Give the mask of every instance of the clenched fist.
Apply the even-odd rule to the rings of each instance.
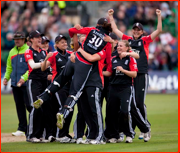
[[[161,15],[161,10],[157,9],[156,8],[156,13],[158,16]]]
[[[115,10],[111,9],[109,11],[108,9],[108,14],[109,16],[113,15],[114,11]]]

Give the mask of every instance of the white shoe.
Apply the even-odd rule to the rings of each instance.
[[[82,140],[81,143],[82,144],[90,144],[90,141],[92,140],[88,139],[84,139],[86,140]]]
[[[106,144],[106,142],[102,140],[100,140],[100,144]]]
[[[107,141],[110,143],[117,143],[117,139],[116,138],[112,138]]]
[[[141,141],[144,137],[144,133],[141,132],[139,136],[139,138]]]
[[[126,139],[126,143],[132,143],[133,142],[131,137],[127,136]]]
[[[117,141],[118,143],[124,141],[124,133],[122,132],[120,133],[119,134],[119,139]]]
[[[51,136],[48,137],[49,142],[53,142],[57,139],[55,137]]]
[[[67,143],[71,141],[71,138],[70,138],[66,136],[59,138],[57,138],[55,139],[61,143]]]
[[[82,144],[83,139],[82,138],[78,138],[76,141],[76,144]]]
[[[25,136],[25,132],[19,131],[20,130],[17,131],[12,133],[12,136]]]
[[[149,132],[145,133],[144,134],[144,142],[148,142],[150,140],[151,136],[150,130]]]
[[[76,143],[77,140],[74,138],[73,137],[70,141],[70,143]]]
[[[40,142],[43,143],[49,143],[50,141],[46,139],[42,138],[40,138]]]
[[[97,145],[95,144],[105,144],[107,143],[102,140],[98,141],[100,140],[91,140],[90,139],[89,144]]]
[[[41,142],[41,140],[36,138],[35,136],[33,139],[32,137],[29,141],[33,143],[37,143]]]

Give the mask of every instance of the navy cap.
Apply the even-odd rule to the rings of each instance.
[[[34,37],[38,38],[40,36],[44,36],[44,34],[42,34],[37,30],[30,32],[29,37],[30,38],[34,38]]]
[[[47,42],[51,42],[50,41],[46,36],[42,36],[42,44],[47,41]]]
[[[114,33],[110,33],[109,37],[110,36],[113,40],[118,40],[118,38]]]
[[[105,23],[107,23],[109,21],[105,18],[100,18],[97,22],[97,24],[102,25]]]
[[[66,41],[68,39],[63,35],[59,34],[61,35],[59,35],[55,38],[55,42],[58,41],[60,41],[63,37]]]
[[[13,39],[22,39],[26,38],[25,33],[23,32],[16,32],[13,37]]]
[[[143,30],[143,27],[141,23],[135,23],[132,28],[133,29],[136,27],[141,30]]]

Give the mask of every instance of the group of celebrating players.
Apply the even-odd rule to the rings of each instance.
[[[148,64],[149,44],[160,34],[162,30],[161,11],[157,9],[156,12],[158,20],[157,30],[148,36],[144,36],[143,27],[141,23],[135,23],[132,28],[132,32],[133,36],[128,36],[122,33],[117,27],[113,18],[113,8],[108,11],[110,22],[105,18],[100,18],[97,23],[96,27],[82,27],[78,24],[69,29],[69,34],[72,39],[71,45],[73,51],[67,50],[67,38],[62,35],[58,35],[55,39],[56,52],[49,52],[48,47],[49,39],[36,31],[32,31],[29,35],[30,46],[24,54],[25,62],[27,63],[29,72],[27,83],[27,89],[30,105],[33,106],[30,111],[29,119],[29,123],[26,134],[26,140],[29,142],[49,142],[58,141],[62,143],[93,144],[117,143],[124,141],[124,136],[126,136],[125,143],[132,143],[135,136],[135,129],[137,125],[141,132],[138,139],[144,139],[144,142],[148,142],[151,137],[150,123],[147,119],[146,107],[144,103],[148,84]],[[74,107],[77,102],[78,111],[73,129],[74,133],[73,138],[69,133],[69,129],[74,111]],[[105,130],[103,126],[102,106],[104,96],[106,100]],[[86,139],[82,140],[85,134]],[[122,39],[119,42],[118,38]]]

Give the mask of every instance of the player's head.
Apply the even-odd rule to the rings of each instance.
[[[130,47],[129,42],[126,40],[120,40],[118,43],[117,50],[118,54],[121,54],[123,52],[129,52],[131,48]]]
[[[143,35],[143,27],[141,23],[135,23],[132,28],[132,33],[134,38],[137,39],[142,35]]]
[[[61,35],[58,35],[55,39],[55,46],[54,44],[55,49],[56,49],[59,50],[57,49],[63,50],[63,51],[67,49],[68,45],[67,44],[67,38],[63,35],[59,34]]]
[[[97,26],[101,26],[102,27],[109,32],[112,32],[111,23],[108,23],[108,20],[105,18],[100,18],[97,22]]]
[[[86,36],[87,35],[81,34],[78,36],[78,39],[79,43],[83,43],[84,39],[85,41]]]
[[[41,47],[47,51],[49,47],[49,43],[50,41],[46,36],[42,36],[42,42],[40,43],[42,43]]]
[[[16,46],[19,47],[23,46],[26,41],[26,37],[24,32],[16,32],[13,37],[13,39],[15,43]]]
[[[110,33],[110,35],[109,35],[114,41],[113,47],[114,46],[116,46],[118,42],[118,38],[114,33]]]
[[[33,31],[32,30],[29,34],[29,40],[32,44],[32,45],[36,46],[41,47],[41,43],[42,39],[41,37],[45,35],[43,34],[42,34],[37,30]]]
[[[80,47],[81,45],[85,39],[86,37],[87,36],[83,34],[79,34],[81,35],[78,35],[78,41]],[[70,45],[73,50],[74,48],[74,42],[72,37],[71,40]]]

